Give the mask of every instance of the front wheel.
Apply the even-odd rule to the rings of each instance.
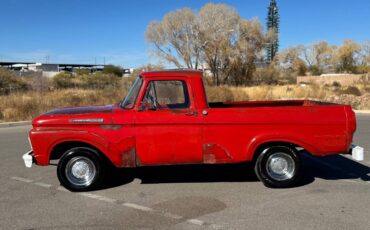
[[[258,157],[255,164],[255,172],[258,178],[263,182],[265,186],[270,187],[282,188],[285,187],[291,187],[295,185],[300,178],[302,170],[302,165],[300,157],[295,149],[290,147],[284,146],[272,146],[264,149]]]
[[[69,150],[63,155],[58,164],[57,171],[58,178],[61,184],[66,188],[72,191],[85,191],[94,189],[98,187],[101,183],[104,176],[102,164],[102,161],[99,159],[98,154],[95,150],[88,148],[77,147]]]

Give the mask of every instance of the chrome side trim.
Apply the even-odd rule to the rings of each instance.
[[[103,123],[104,121],[104,119],[102,118],[93,118],[91,119],[73,119],[69,120],[69,122],[74,123]]]

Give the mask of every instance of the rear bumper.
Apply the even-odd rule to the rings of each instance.
[[[24,162],[26,167],[29,168],[31,168],[33,163],[36,163],[35,158],[33,152],[33,150],[28,151],[27,153],[23,154],[22,158]]]
[[[349,154],[353,157],[351,158],[357,161],[363,161],[364,159],[364,148],[359,146],[355,145],[352,144],[352,145],[348,153]]]

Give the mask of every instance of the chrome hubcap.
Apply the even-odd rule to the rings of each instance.
[[[279,152],[272,154],[267,160],[266,166],[266,170],[269,176],[273,179],[279,181],[289,180],[289,179],[293,178],[295,171],[295,163],[292,157],[287,154]]]
[[[73,157],[67,164],[65,170],[66,176],[69,182],[75,185],[80,186],[87,186],[91,184],[94,179],[96,175],[96,169],[94,163],[88,158],[80,156],[76,157]]]

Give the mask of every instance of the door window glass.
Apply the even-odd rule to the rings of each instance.
[[[190,105],[187,87],[185,81],[172,80],[174,81],[153,81],[149,83],[144,101],[148,102],[153,103],[159,108],[168,108],[172,109],[181,108],[188,108]]]

